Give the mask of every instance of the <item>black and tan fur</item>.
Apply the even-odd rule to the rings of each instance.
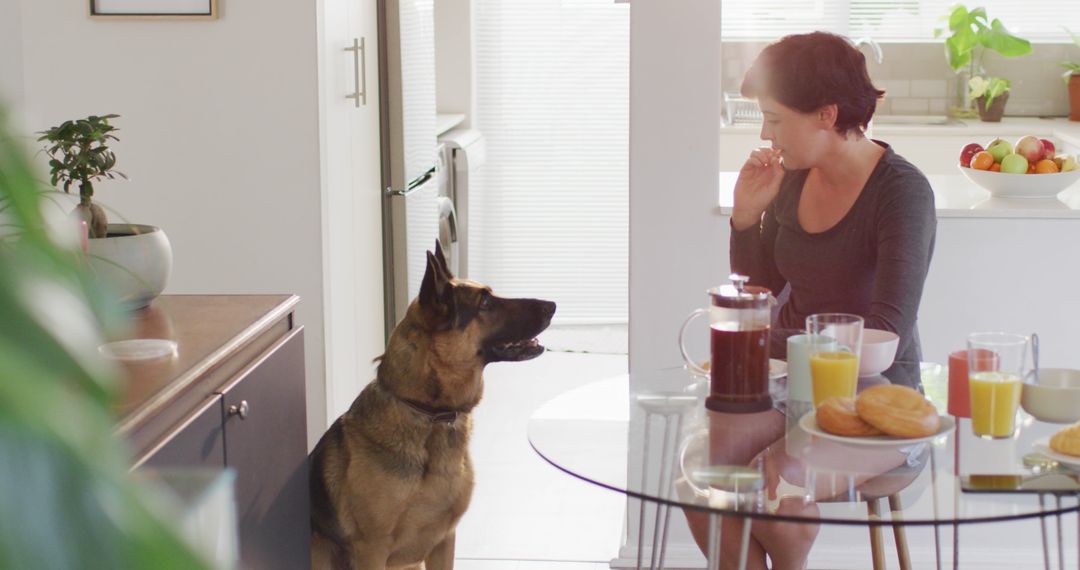
[[[391,335],[374,379],[320,440],[311,456],[312,541],[314,569],[363,570],[405,569],[448,570],[453,567],[455,526],[469,505],[473,484],[473,470],[467,448],[471,426],[470,413],[483,396],[483,369],[489,362],[525,360],[539,356],[544,350],[533,338],[547,327],[556,308],[553,302],[531,299],[509,299],[493,296],[488,286],[452,277],[437,243],[435,255],[430,253],[420,292]]]

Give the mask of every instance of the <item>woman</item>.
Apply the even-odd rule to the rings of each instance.
[[[917,362],[921,354],[915,326],[918,308],[933,249],[936,225],[933,193],[924,175],[885,144],[868,139],[863,133],[883,92],[875,89],[867,75],[864,56],[840,36],[820,32],[787,37],[765,49],[749,70],[742,85],[743,96],[757,97],[764,117],[761,138],[773,144],[754,151],[739,173],[731,222],[731,269],[751,276],[751,282],[779,293],[787,284],[791,291],[773,326],[781,328],[803,328],[807,315],[830,312],[856,313],[865,318],[865,327],[893,331],[901,337],[895,360]]]
[[[730,257],[733,271],[750,276],[750,282],[778,293],[789,287],[789,295],[773,324],[775,328],[803,329],[807,315],[839,311],[863,316],[866,327],[894,331],[900,338],[896,361],[918,362],[921,353],[915,326],[918,308],[933,249],[936,225],[933,193],[925,176],[886,144],[867,138],[864,133],[882,93],[869,80],[864,56],[845,39],[833,34],[817,32],[786,37],[764,49],[743,78],[742,95],[757,99],[764,117],[761,138],[772,146],[753,151],[739,173],[731,222]],[[768,446],[767,454],[783,454],[784,445],[770,445],[784,435],[784,415],[772,411],[740,416],[710,413],[711,453],[729,463],[743,464]],[[775,568],[803,568],[818,529],[815,525],[756,521],[752,524],[749,568],[766,568],[766,554]],[[866,480],[897,467],[908,458],[891,451],[859,458],[866,468]],[[736,562],[742,523],[725,518],[722,547],[724,567]],[[817,505],[800,501],[781,501],[775,512],[814,518]],[[705,550],[707,518],[686,512],[696,539]],[[893,375],[890,379],[918,387],[917,371],[906,377]],[[780,474],[765,473],[771,493]],[[724,445],[725,439],[739,439],[739,446]],[[765,464],[785,464],[783,457]]]

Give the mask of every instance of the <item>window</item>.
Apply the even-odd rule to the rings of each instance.
[[[544,297],[559,303],[555,323],[567,325],[618,324],[627,322],[628,260],[629,5],[605,0],[475,0],[476,112],[474,124],[487,139],[487,160],[469,191],[470,276],[491,285],[499,295]]]
[[[941,18],[949,13],[956,0],[722,0],[722,28],[725,39],[773,40],[787,34],[818,30],[827,30],[855,38],[867,36],[880,41],[928,41],[934,39],[933,29],[947,25]],[[1070,42],[1065,27],[1080,34],[1080,10],[1074,9],[1071,2],[1064,0],[975,0],[964,4],[970,9],[980,6],[985,7],[991,19],[1000,19],[1011,32],[1031,41],[1046,42]]]

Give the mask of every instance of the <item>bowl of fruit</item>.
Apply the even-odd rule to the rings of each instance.
[[[977,143],[968,144],[961,151],[959,169],[968,179],[998,197],[1018,197],[1041,198],[1053,197],[1080,180],[1080,167],[1075,156],[1056,153],[1056,147],[1051,141],[1028,135],[1021,138],[1014,145],[998,137],[985,147]]]

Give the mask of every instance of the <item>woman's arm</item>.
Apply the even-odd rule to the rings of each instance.
[[[883,194],[885,198],[877,209],[878,238],[876,274],[872,302],[865,323],[865,327],[888,330],[900,334],[910,334],[915,324],[922,293],[933,251],[936,232],[936,217],[933,193],[926,178],[916,171],[899,176]]]
[[[780,294],[787,282],[777,268],[775,260],[775,246],[779,226],[773,208],[770,204],[762,216],[760,224],[741,231],[736,230],[732,223],[729,243],[730,247],[730,265],[733,272],[749,276],[750,284],[766,287],[776,295]]]

